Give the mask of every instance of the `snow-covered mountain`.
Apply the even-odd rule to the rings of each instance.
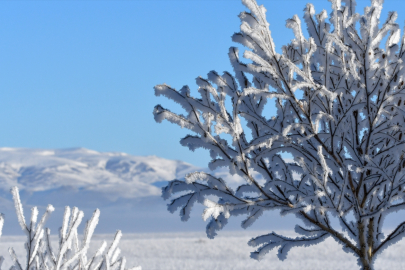
[[[0,212],[5,214],[4,234],[21,234],[11,197],[10,190],[11,186],[18,186],[26,217],[29,218],[31,206],[38,206],[41,216],[48,204],[52,204],[56,209],[47,223],[52,233],[56,233],[61,223],[65,206],[76,207],[84,211],[85,215],[83,223],[90,218],[93,211],[98,207],[101,212],[100,220],[96,233],[113,233],[116,229],[120,229],[125,233],[148,232],[189,231],[204,231],[206,225],[201,218],[203,207],[197,204],[188,222],[180,222],[179,213],[169,214],[166,204],[170,201],[164,201],[161,197],[161,187],[171,180],[184,178],[187,173],[198,171],[211,172],[206,168],[200,168],[181,161],[170,160],[154,156],[133,156],[123,153],[107,152],[103,153],[81,148],[45,150],[41,149],[11,148],[0,148]],[[266,212],[253,227],[254,230],[268,229],[271,220],[271,228],[294,229],[288,227],[294,217],[290,216],[280,218],[278,212]],[[230,175],[225,167],[211,173],[226,180],[227,183],[234,187],[244,181],[242,178]],[[230,230],[240,228],[240,222],[234,220],[225,227]]]
[[[13,186],[17,186],[23,191],[31,193],[49,191],[61,188],[102,193],[111,200],[115,200],[119,198],[135,198],[160,195],[160,187],[163,182],[179,178],[183,178],[185,174],[198,170],[199,168],[185,162],[165,159],[154,156],[133,156],[123,153],[102,153],[82,148],[50,150],[15,148],[0,148],[0,189],[7,191]]]
[[[181,161],[170,160],[154,156],[133,156],[123,153],[108,152],[104,153],[83,148],[61,149],[52,149],[0,148],[0,212],[6,213],[6,224],[4,228],[4,234],[14,234],[19,232],[11,196],[9,191],[12,186],[18,186],[27,217],[32,206],[39,206],[40,210],[45,208],[47,204],[51,204],[57,208],[49,221],[51,226],[59,226],[64,206],[76,206],[85,211],[87,217],[98,207],[101,211],[101,219],[98,227],[103,232],[112,232],[118,228],[128,232],[150,231],[185,230],[195,228],[203,229],[204,224],[199,217],[186,224],[179,221],[178,214],[172,215],[166,209],[167,202],[161,198],[161,187],[171,180],[184,178],[187,173],[203,170],[209,172],[208,168],[200,168]],[[215,175],[221,177],[234,184],[244,181],[239,177],[230,176],[226,169],[214,171]],[[196,211],[195,216],[201,215]]]

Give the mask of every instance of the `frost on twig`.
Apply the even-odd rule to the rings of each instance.
[[[313,235],[305,237],[290,238],[273,233],[267,235],[263,235],[252,239],[248,242],[249,245],[255,247],[260,246],[257,251],[252,253],[251,257],[258,260],[262,259],[264,255],[274,248],[279,246],[278,254],[279,260],[285,260],[288,252],[292,247],[303,246],[307,247],[321,242],[330,235],[327,233],[319,230],[315,230]]]
[[[283,214],[293,214],[305,224],[304,230],[316,230],[316,234],[291,239],[274,233],[253,239],[250,243],[260,248],[251,257],[259,258],[270,249],[280,245],[279,258],[283,260],[290,247],[318,243],[330,235],[343,246],[344,250],[355,255],[363,269],[372,269],[376,256],[387,247],[405,237],[405,221],[385,237],[382,232],[385,217],[389,214],[405,208],[405,38],[401,37],[396,12],[390,12],[386,21],[379,23],[383,0],[373,0],[362,16],[356,13],[356,0],[329,0],[333,8],[328,20],[327,11],[316,13],[313,4],[307,4],[304,11],[304,27],[298,15],[287,20],[286,26],[292,30],[295,38],[277,52],[266,17],[266,9],[254,0],[241,0],[250,11],[239,14],[241,22],[240,31],[231,38],[247,48],[243,55],[250,63],[243,63],[236,47],[230,47],[229,54],[234,74],[211,71],[206,78],[196,78],[199,97],[193,97],[188,86],[178,90],[165,84],[155,86],[155,95],[169,98],[180,104],[186,113],[178,115],[159,105],[155,106],[154,115],[157,122],[166,120],[192,131],[179,142],[193,151],[198,148],[208,149],[212,159],[208,168],[228,167],[230,175],[240,175],[246,182],[233,190],[221,179],[205,173],[195,173],[186,177],[186,181],[173,180],[163,191],[163,197],[170,200],[169,211],[180,209],[181,220],[187,221],[194,203],[205,205],[203,219],[210,219],[206,233],[212,238],[233,216],[244,215],[243,228],[250,226],[264,211],[278,210]],[[268,103],[275,108],[275,115],[266,115],[264,108]],[[281,153],[289,153],[294,157],[294,161],[284,159]],[[303,33],[303,28],[309,32],[309,39]]]
[[[14,264],[13,268],[20,270],[52,270],[50,269],[61,270],[65,269],[72,270],[84,270],[109,269],[124,270],[126,266],[126,258],[120,255],[121,250],[117,247],[122,235],[121,231],[117,231],[113,241],[107,250],[105,241],[94,255],[88,255],[88,251],[91,239],[99,220],[100,212],[97,208],[87,223],[84,232],[83,237],[80,241],[77,229],[81,222],[84,215],[82,211],[75,207],[72,209],[67,206],[63,217],[62,227],[59,232],[58,248],[53,247],[50,238],[50,229],[44,227],[47,220],[50,215],[54,210],[53,205],[48,205],[46,211],[38,223],[38,208],[32,207],[30,223],[27,224],[24,216],[23,209],[19,195],[19,191],[17,187],[13,187],[11,191],[13,198],[18,220],[21,227],[27,236],[27,240],[25,244],[26,252],[25,264],[21,263],[13,248],[9,248],[9,252]],[[4,221],[4,217],[0,214],[0,237]],[[135,267],[130,270],[141,270],[141,267]],[[0,266],[4,259],[0,256]]]

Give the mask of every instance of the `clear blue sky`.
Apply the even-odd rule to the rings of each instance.
[[[159,103],[166,107],[174,107],[172,103],[154,96],[153,86],[164,82],[178,89],[186,84],[196,90],[194,79],[199,75],[204,76],[211,70],[224,71],[231,70],[227,57],[228,48],[233,45],[230,36],[239,29],[238,13],[245,9],[239,0],[203,0],[85,1],[4,1],[0,2],[0,147],[56,148],[83,147],[99,151],[118,151],[136,155],[156,155],[166,158],[183,160],[199,166],[206,166],[210,156],[204,151],[190,152],[177,142],[188,132],[168,123],[158,124],[154,122],[152,112],[154,105]],[[291,39],[292,33],[284,28],[285,20],[297,14],[302,18],[306,0],[258,0],[268,8],[268,18],[278,50]],[[398,10],[401,27],[405,18],[405,1],[386,0],[384,15],[390,10]],[[331,5],[327,0],[312,1],[318,12]],[[359,1],[360,10],[370,1]]]

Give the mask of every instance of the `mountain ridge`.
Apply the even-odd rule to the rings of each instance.
[[[128,232],[155,232],[204,230],[205,224],[200,218],[204,206],[196,205],[190,219],[187,223],[181,222],[177,213],[172,214],[167,211],[167,202],[161,198],[161,187],[174,179],[184,179],[186,174],[197,171],[205,171],[224,179],[231,187],[235,187],[245,180],[238,176],[230,175],[227,168],[221,168],[212,172],[207,168],[201,168],[182,161],[165,159],[155,156],[133,156],[125,153],[115,152],[99,152],[83,148],[53,149],[7,148],[0,148],[0,211],[6,215],[3,234],[20,234],[20,229],[16,216],[9,188],[15,186],[19,187],[26,218],[30,215],[31,206],[37,206],[41,215],[48,204],[52,204],[56,209],[47,222],[47,226],[56,232],[61,223],[65,206],[76,207],[84,211],[86,221],[97,207],[101,211],[100,222],[97,229],[97,233],[111,233],[118,229]],[[237,222],[226,226],[234,229],[239,227]]]
[[[63,187],[70,187],[74,189],[95,191],[103,193],[112,199],[120,197],[133,198],[160,195],[160,189],[153,184],[172,180],[178,178],[182,178],[188,173],[202,169],[182,161],[165,159],[155,156],[134,156],[118,152],[99,152],[84,148],[50,149],[6,148],[0,148],[0,190],[8,190],[13,186],[17,186],[22,190],[29,192],[36,192],[57,189]]]

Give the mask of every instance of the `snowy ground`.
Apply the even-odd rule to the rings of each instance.
[[[296,248],[292,250],[284,262],[278,260],[275,250],[259,263],[249,258],[249,254],[253,249],[246,244],[251,237],[261,234],[258,232],[221,232],[217,238],[213,240],[207,239],[203,232],[189,233],[129,234],[124,235],[119,245],[128,261],[128,267],[141,265],[144,270],[151,269],[207,269],[211,270],[218,269],[224,270],[229,269],[301,269],[359,269],[353,256],[343,252],[341,248],[330,238],[323,243],[309,248]],[[405,240],[386,250],[379,258],[376,263],[376,269],[405,269],[405,263],[402,259],[405,246]],[[23,246],[24,236],[3,236],[0,240],[0,254],[7,258],[2,269],[8,269],[11,265],[8,255],[7,248],[13,246],[20,258],[25,254]],[[91,253],[105,240],[109,243],[113,239],[113,235],[95,235],[92,242]]]

